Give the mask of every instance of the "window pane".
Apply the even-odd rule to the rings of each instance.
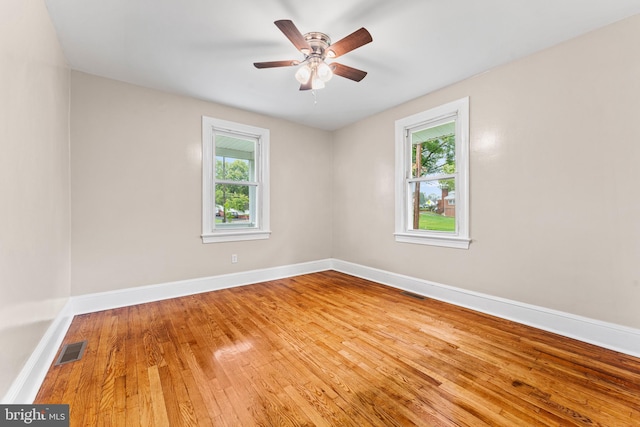
[[[255,226],[256,186],[223,184],[217,184],[215,187],[215,198],[216,208],[214,209],[215,215],[215,223],[218,225],[225,224],[229,224],[245,226]]]
[[[248,140],[216,133],[216,145],[215,149],[216,155],[216,179],[221,180],[244,181],[253,181],[255,174],[254,167],[255,161],[256,142],[253,140]]]
[[[413,230],[424,230],[448,232],[455,233],[456,229],[455,218],[455,190],[451,188],[452,180],[431,180],[433,181],[415,182],[410,184],[411,210],[410,215],[409,228]]]
[[[455,158],[455,119],[448,122],[417,130],[411,132],[412,162],[412,177],[424,177],[433,175],[448,174],[452,174],[456,172]]]
[[[215,182],[215,220],[216,226],[249,227],[256,227],[256,222],[255,208],[256,204],[256,185],[246,185],[247,182],[255,182],[255,171],[256,141],[250,138],[245,139],[241,137],[230,135],[221,132],[216,134],[216,145],[215,149],[216,155],[216,181],[236,181],[244,184],[226,184]]]

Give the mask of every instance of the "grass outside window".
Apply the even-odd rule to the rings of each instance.
[[[448,217],[438,214],[432,212],[424,211],[420,211],[419,228],[421,230],[439,231],[450,232],[455,232],[455,217]]]

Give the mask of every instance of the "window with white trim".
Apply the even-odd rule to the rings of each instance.
[[[396,121],[396,202],[395,237],[397,242],[414,243],[468,249],[470,241],[469,230],[469,98],[467,97]]]
[[[202,117],[203,156],[203,204],[202,235],[203,243],[222,242],[244,240],[266,239],[270,236],[269,221],[269,130],[261,128],[208,117]]]

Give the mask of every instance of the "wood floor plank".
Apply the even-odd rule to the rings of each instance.
[[[111,394],[111,389],[105,386],[105,379],[108,379],[111,372],[105,368],[108,363],[109,354],[111,349],[111,336],[114,320],[114,316],[115,312],[105,312],[101,319],[97,322],[95,330],[96,335],[90,341],[96,344],[92,349],[91,360],[92,360],[91,369],[88,373],[86,404],[83,411],[71,411],[74,412],[81,412],[83,416],[81,425],[105,425],[110,420],[105,417],[100,417],[101,408],[104,407],[105,411],[109,407],[107,403]],[[73,419],[73,415],[69,416]]]
[[[133,306],[130,311],[131,315],[129,324],[132,331],[130,334],[133,340],[131,347],[131,352],[135,354],[135,359],[133,358],[129,361],[130,365],[135,363],[135,376],[127,377],[128,383],[131,383],[131,388],[135,388],[137,396],[137,410],[139,418],[139,425],[142,427],[153,427],[155,422],[154,406],[149,369],[147,354],[145,352],[144,340],[145,334],[143,327],[143,316],[141,312],[142,306]],[[133,416],[133,411],[127,410],[127,419]],[[134,425],[129,423],[126,425]]]
[[[125,356],[125,370],[124,377],[125,403],[124,407],[125,413],[125,425],[132,425],[137,424],[143,426],[148,425],[148,415],[145,417],[141,411],[139,387],[139,379],[138,372],[139,360],[137,352],[137,346],[133,345],[138,339],[138,332],[140,327],[139,310],[139,306],[128,307],[127,319],[130,319],[126,326],[126,335],[124,352]]]
[[[151,401],[153,412],[153,418],[152,425],[162,427],[171,425],[166,405],[168,400],[169,405],[175,405],[175,401],[167,396],[165,396],[159,371],[159,368],[156,364],[147,368],[147,371]]]
[[[333,271],[329,271],[78,316],[73,321],[63,343],[88,340],[85,356],[80,361],[50,368],[35,403],[70,403],[71,425],[78,426],[276,426],[640,426],[640,359],[437,301],[412,298],[388,287]]]

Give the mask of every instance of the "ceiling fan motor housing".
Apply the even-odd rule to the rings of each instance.
[[[304,39],[306,40],[312,50],[308,52],[301,52],[308,56],[317,56],[324,60],[327,56],[331,57],[331,51],[328,49],[331,43],[329,36],[321,32],[310,32],[303,35]]]

